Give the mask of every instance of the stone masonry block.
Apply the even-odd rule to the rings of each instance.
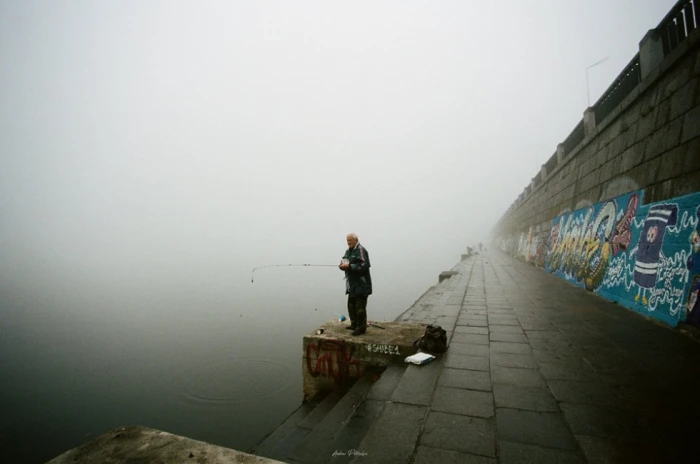
[[[668,123],[670,119],[671,105],[671,100],[667,99],[659,103],[656,108],[656,117],[654,123],[654,128],[657,129],[664,127]]]
[[[626,150],[620,155],[620,159],[619,172],[622,173],[627,171],[638,165],[643,161],[644,157],[644,153],[645,143],[641,142],[634,145]]]
[[[657,183],[646,189],[645,194],[645,199],[647,203],[654,203],[663,201],[668,199],[673,196],[673,180],[668,180],[664,182]]]
[[[658,111],[658,107],[655,107],[646,114],[642,116],[638,122],[638,126],[635,135],[636,141],[640,141],[645,139],[651,134],[655,127],[655,122],[657,115]]]
[[[600,177],[599,179],[601,183],[605,183],[618,174],[618,168],[620,161],[619,157],[608,162],[598,170],[600,170]]]
[[[687,145],[680,145],[675,148],[661,155],[659,170],[656,179],[659,182],[674,178],[682,174],[683,170],[683,166],[687,149]]]
[[[645,188],[655,182],[657,177],[660,164],[660,158],[658,157],[638,166],[627,172],[628,177],[636,182],[639,188]],[[626,193],[627,192],[622,192],[619,194]]]
[[[700,106],[696,106],[686,113],[682,119],[683,120],[682,127],[682,134],[681,143],[688,141],[696,137],[700,136]]]
[[[700,185],[700,170],[696,170],[691,172],[686,173],[679,177],[674,180],[673,196],[675,197],[687,195],[698,191],[698,185]]]
[[[598,168],[605,164],[607,162],[607,158],[609,149],[607,147],[603,147],[595,154],[593,164],[594,162],[594,168]]]
[[[678,145],[680,142],[681,129],[683,128],[683,118],[677,118],[664,127],[655,132],[649,137],[648,142],[645,148],[644,160],[649,160],[664,153]],[[700,129],[700,123],[697,127]],[[687,113],[686,116],[691,113]]]
[[[626,150],[631,146],[634,145],[637,140],[637,132],[639,128],[636,123],[628,129],[623,135],[623,141],[624,141],[623,145]]]
[[[620,135],[611,142],[610,146],[610,150],[608,153],[608,160],[612,159],[620,154],[624,151],[625,140],[623,135]]]
[[[661,80],[661,81],[657,87],[659,90],[657,96],[657,104],[668,98],[679,89],[690,79],[693,70],[694,60],[695,59],[683,60],[678,67],[674,68],[673,72],[667,73]]]
[[[699,79],[695,78],[683,85],[683,86],[671,96],[670,101],[671,109],[669,119],[672,120],[682,115],[690,110],[693,105],[696,88],[698,80]]]
[[[684,156],[683,168],[683,172],[691,172],[700,169],[700,137],[697,137],[688,143],[684,145],[685,149]]]

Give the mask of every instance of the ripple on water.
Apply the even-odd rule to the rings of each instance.
[[[200,364],[190,368],[175,378],[172,387],[178,394],[190,400],[215,404],[238,402],[242,400],[258,399],[276,394],[284,390],[289,386],[292,376],[290,367],[270,359],[243,357],[238,357],[229,359]]]

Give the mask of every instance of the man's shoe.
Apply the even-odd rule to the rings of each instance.
[[[348,330],[352,330],[354,331],[358,327],[351,325],[344,328]]]
[[[358,327],[357,329],[353,331],[351,335],[356,336],[366,333],[366,328],[364,327]]]

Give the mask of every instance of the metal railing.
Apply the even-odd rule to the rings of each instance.
[[[641,82],[641,72],[640,65],[639,54],[638,52],[594,105],[595,117],[596,124],[600,124],[625,97],[630,94],[635,87]]]
[[[657,27],[657,29],[661,36],[664,53],[665,57],[690,35],[690,33],[698,27],[699,11],[700,7],[697,0],[679,0]]]

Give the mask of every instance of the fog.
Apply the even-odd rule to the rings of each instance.
[[[206,435],[196,417],[163,419],[162,411],[150,414],[137,384],[146,378],[181,375],[193,366],[234,358],[245,347],[248,358],[287,366],[289,379],[272,392],[293,391],[278,413],[255,431],[264,434],[300,401],[298,382],[301,336],[345,309],[343,273],[333,267],[269,267],[250,275],[254,267],[277,264],[337,264],[345,249],[345,234],[354,231],[370,253],[374,291],[367,308],[370,319],[394,319],[457,262],[465,247],[488,239],[489,230],[580,120],[587,105],[586,66],[608,58],[588,71],[591,104],[600,96],[637,51],[645,31],[656,26],[675,2],[670,0],[485,2],[467,1],[246,2],[216,1],[37,2],[16,0],[0,2],[0,341],[0,368],[15,379],[13,389],[0,391],[1,402],[15,406],[0,424],[20,444],[32,423],[53,430],[77,408],[58,392],[73,391],[72,378],[86,366],[107,373],[97,382],[80,388],[102,393],[119,384],[109,425],[135,421],[233,446],[251,445],[252,436],[240,442],[220,438],[235,428]],[[81,442],[75,430],[47,452],[47,458]],[[80,427],[80,434],[101,433],[108,422]],[[123,409],[136,403],[144,416],[126,414]],[[201,396],[215,401],[225,385]],[[49,382],[56,397],[48,401],[43,381]],[[121,375],[138,361],[137,377]]]

